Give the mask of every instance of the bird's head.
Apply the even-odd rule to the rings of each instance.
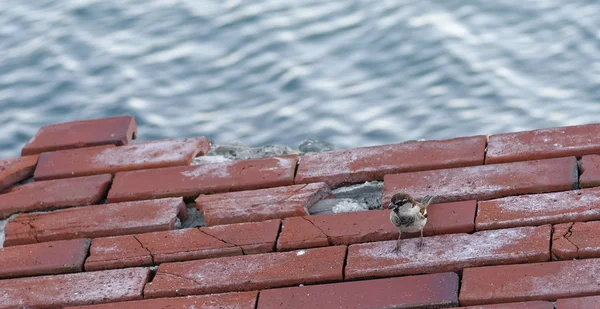
[[[390,203],[388,206],[389,209],[394,209],[392,210],[396,211],[401,207],[405,205],[409,205],[412,207],[413,203],[414,205],[414,200],[409,194],[401,192],[402,193],[397,193],[393,195]]]

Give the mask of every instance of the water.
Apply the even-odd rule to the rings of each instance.
[[[600,3],[596,1],[506,1],[352,1],[344,0],[316,1],[234,1],[182,0],[162,1],[2,0],[0,6],[0,157],[17,156],[22,145],[44,124],[124,114],[134,115],[139,123],[139,140],[188,137],[203,135],[222,143],[238,140],[249,145],[282,144],[296,147],[305,138],[326,139],[340,148],[392,143],[412,139],[433,139],[598,122],[600,107]]]

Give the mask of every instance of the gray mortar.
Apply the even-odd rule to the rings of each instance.
[[[383,182],[379,181],[373,181],[339,188],[332,191],[334,198],[321,200],[313,205],[310,209],[310,214],[322,214],[354,211],[378,209],[382,209],[381,203],[383,192]],[[349,204],[353,204],[351,208]]]
[[[5,227],[8,222],[8,221],[10,218],[9,219],[1,220],[0,221],[0,248],[3,248],[3,244],[5,239]]]
[[[202,213],[197,210],[194,203],[189,203],[191,204],[187,204],[186,210],[187,214],[187,219],[181,222],[180,228],[186,228],[201,227],[206,225],[205,220]]]

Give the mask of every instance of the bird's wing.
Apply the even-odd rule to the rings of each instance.
[[[391,217],[391,219],[393,224],[398,227],[403,226],[410,226],[414,224],[417,218],[413,215],[405,216],[407,215],[398,215]]]

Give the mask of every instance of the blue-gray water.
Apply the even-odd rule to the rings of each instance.
[[[356,1],[340,0],[318,1],[238,1],[178,0],[164,1],[0,0],[0,157],[17,156],[22,145],[44,124],[124,114],[134,114],[139,124],[139,140],[205,135],[221,143],[237,140],[250,145],[281,144],[296,146],[305,138],[326,139],[340,148],[389,143],[418,138],[432,139],[598,122],[600,94],[600,3],[596,1],[524,1],[512,0],[484,1]]]

